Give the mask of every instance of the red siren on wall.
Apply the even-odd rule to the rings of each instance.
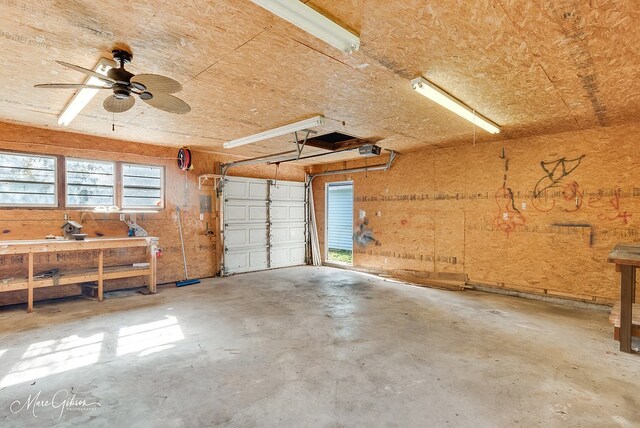
[[[183,147],[179,149],[177,159],[177,163],[180,170],[185,171],[191,170],[193,168],[192,161],[192,155],[190,149]]]

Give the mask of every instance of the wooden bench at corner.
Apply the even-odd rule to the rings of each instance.
[[[54,277],[38,278],[34,278],[33,285],[34,289],[59,285],[78,284],[88,282],[95,282],[99,280],[99,268],[63,271]],[[104,267],[103,272],[103,280],[107,280],[127,278],[139,276],[149,276],[151,272],[150,267],[135,267],[131,265],[118,266]],[[28,289],[28,277],[20,279],[14,279],[0,282],[0,292],[21,290]]]
[[[27,289],[27,312],[33,312],[34,289],[37,288],[97,281],[97,292],[98,302],[103,300],[104,280],[127,278],[137,276],[149,276],[148,288],[150,293],[156,293],[156,254],[158,238],[154,237],[124,237],[122,238],[89,238],[85,240],[14,240],[0,241],[0,256],[23,254],[27,256],[28,268],[27,277],[0,282],[0,292]],[[97,268],[78,270],[61,271],[58,276],[47,278],[35,278],[34,273],[34,255],[41,253],[76,252],[78,251],[97,251],[98,259],[98,264]],[[148,266],[138,267],[132,265],[104,267],[104,250],[132,248],[134,247],[146,247],[148,254]]]
[[[609,322],[614,325],[614,339],[619,341],[620,329],[620,302],[616,302],[613,307],[609,318]],[[632,315],[632,327],[631,334],[636,337],[640,337],[640,304],[633,304]]]

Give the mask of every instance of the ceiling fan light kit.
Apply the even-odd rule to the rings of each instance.
[[[61,65],[89,76],[84,84],[48,84],[34,85],[38,88],[75,88],[79,90],[60,116],[58,121],[59,125],[68,125],[96,94],[99,90],[110,89],[113,93],[103,101],[103,106],[106,111],[113,113],[121,113],[130,109],[135,105],[135,95],[152,107],[171,113],[183,114],[188,113],[191,109],[187,103],[171,94],[182,91],[182,85],[173,79],[164,76],[153,74],[144,74],[134,75],[125,69],[125,65],[131,62],[133,56],[130,52],[120,49],[112,50],[113,61],[103,59],[94,70],[88,69],[61,61],[56,61]]]
[[[241,138],[225,142],[223,145],[224,148],[228,149],[261,141],[283,135],[316,127],[324,124],[325,120],[324,116],[316,116],[311,118],[292,123],[279,127]]]
[[[417,92],[433,101],[488,132],[492,134],[496,134],[500,132],[499,127],[494,123],[466,105],[436,85],[421,76],[411,80],[412,87]]]
[[[304,3],[298,0],[250,0],[254,3],[327,43],[347,53],[358,50],[360,45],[360,38],[356,35],[336,23]]]

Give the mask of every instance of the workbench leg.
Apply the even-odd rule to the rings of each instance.
[[[631,347],[632,313],[633,297],[636,279],[636,270],[635,266],[621,265],[621,301],[620,324],[620,351],[630,353],[631,351]]]
[[[29,313],[33,311],[34,287],[34,258],[33,253],[28,253],[28,311]]]
[[[155,245],[150,246],[149,263],[149,287],[148,285],[149,292],[154,294],[156,293],[157,279],[156,275],[157,265],[157,260],[156,256],[157,248]]]
[[[104,260],[104,252],[103,250],[99,250],[98,261],[98,301],[101,302],[103,301],[103,296],[104,286],[103,282]]]

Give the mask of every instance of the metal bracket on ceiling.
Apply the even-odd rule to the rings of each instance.
[[[294,131],[295,144],[296,142],[297,155],[296,160],[300,160],[299,159],[306,144],[308,138],[311,133],[316,134],[317,132],[309,129],[305,129],[300,132],[306,132],[304,139],[301,145],[298,135],[298,131]]]

